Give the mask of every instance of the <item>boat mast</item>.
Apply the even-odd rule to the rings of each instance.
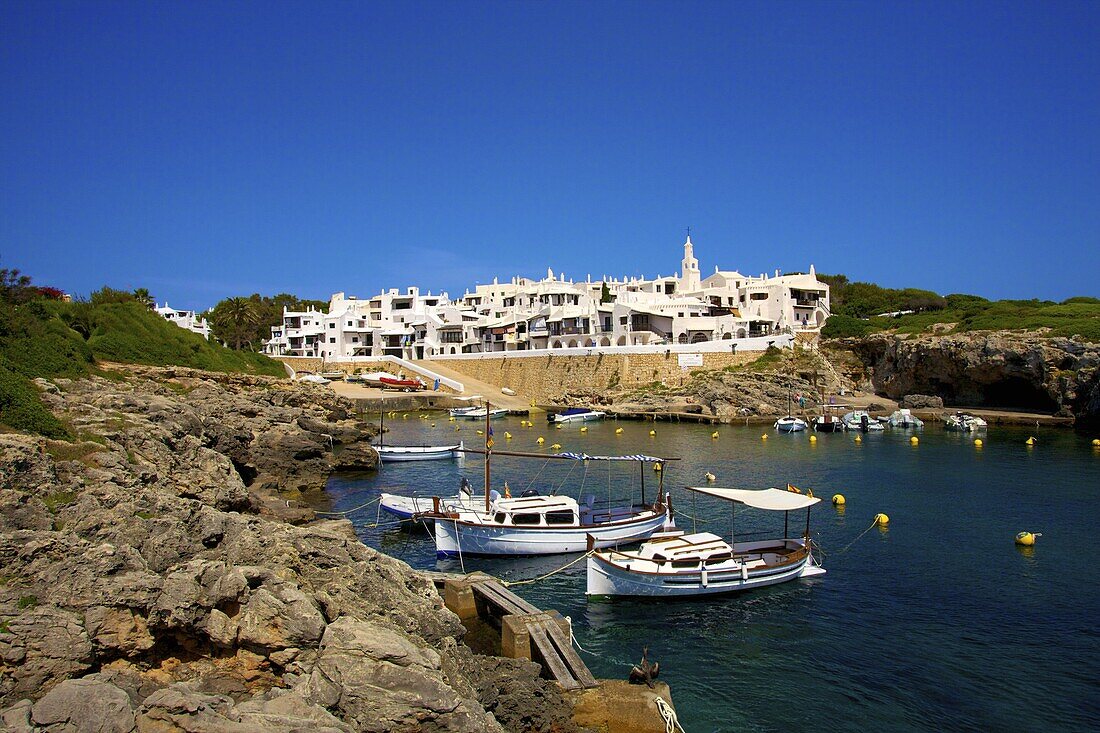
[[[487,514],[490,510],[490,464],[492,443],[490,421],[490,415],[491,405],[487,399],[485,402],[485,450],[484,475],[484,488],[485,510]]]
[[[384,443],[384,418],[385,414],[384,401],[384,397],[380,402],[380,424],[379,441],[378,445],[383,447]]]

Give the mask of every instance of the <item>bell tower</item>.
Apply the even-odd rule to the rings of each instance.
[[[680,280],[680,292],[691,292],[699,290],[701,285],[698,260],[694,257],[693,250],[693,246],[690,236],[690,227],[687,231],[687,237],[684,246],[684,256],[682,262],[682,270]]]

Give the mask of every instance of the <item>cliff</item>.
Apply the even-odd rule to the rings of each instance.
[[[1025,409],[1074,416],[1080,426],[1095,425],[1100,418],[1100,345],[1063,337],[1049,338],[1032,333],[998,331],[904,337],[883,333],[839,342],[858,355],[868,370],[875,392],[895,399],[910,394],[940,395],[946,405]]]
[[[377,457],[365,443],[366,427],[349,418],[348,404],[325,389],[257,377],[214,375],[189,369],[128,368],[110,378],[38,380],[44,403],[80,438],[73,443],[20,434],[0,434],[0,726],[11,731],[479,731],[572,729],[562,695],[528,662],[477,656],[461,643],[463,629],[457,617],[443,607],[431,582],[402,563],[362,545],[346,520],[307,523],[313,512],[296,508],[291,496],[321,488],[330,470],[373,467]]]

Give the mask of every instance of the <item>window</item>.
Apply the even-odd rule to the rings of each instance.
[[[348,327],[352,327],[353,325],[353,321],[349,321],[351,320],[347,321],[347,325]]]
[[[572,525],[574,522],[574,516],[572,511],[566,510],[564,511],[547,512],[546,517],[546,521],[548,525]]]
[[[352,344],[353,343],[357,343],[359,342],[359,338],[357,336],[353,336],[351,339]]]
[[[502,512],[497,512],[494,517],[494,521],[499,524],[505,524],[506,520],[506,514]]]
[[[334,337],[330,337],[329,339],[329,343],[334,344],[336,343],[336,338]]]
[[[330,323],[329,326],[330,329],[334,329],[335,327],[335,323]]]
[[[540,515],[536,513],[526,513],[524,514],[513,514],[513,525],[540,525]]]
[[[762,293],[754,293],[750,294],[750,299],[755,301],[768,300],[768,293],[764,292]]]

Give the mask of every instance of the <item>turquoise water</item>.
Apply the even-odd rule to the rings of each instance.
[[[597,677],[623,678],[646,644],[670,689],[686,731],[755,731],[1100,730],[1100,575],[1094,558],[1100,493],[1100,450],[1066,430],[990,428],[979,450],[968,437],[929,426],[914,447],[903,431],[866,435],[858,445],[853,434],[781,435],[760,426],[719,426],[720,438],[711,439],[712,425],[609,422],[553,429],[540,422],[528,429],[512,418],[493,422],[497,448],[550,452],[550,443],[589,453],[646,453],[683,458],[666,466],[666,489],[671,487],[680,525],[725,534],[729,532],[729,505],[700,497],[694,505],[682,485],[702,483],[707,470],[717,475],[716,485],[751,488],[795,484],[827,499],[839,491],[848,499],[843,512],[824,502],[813,509],[811,530],[826,552],[827,575],[739,595],[702,600],[586,602],[583,561],[545,580],[512,589],[538,605],[570,616],[585,659]],[[453,495],[462,475],[481,487],[482,461],[392,464],[373,474],[334,477],[329,483],[330,509],[347,510],[371,501],[382,491]],[[500,457],[493,460],[494,485],[576,493],[583,478],[584,493],[638,497],[640,471],[603,465]],[[459,570],[458,561],[435,561],[433,540],[426,531],[370,526],[376,519],[374,504],[351,515],[362,540],[421,569]],[[390,442],[443,443],[460,436],[470,445],[480,441],[474,422],[451,423],[435,413],[436,427],[414,414],[387,421]],[[481,569],[512,581],[552,572],[577,556],[508,560],[464,559],[465,570]],[[769,530],[781,535],[782,519],[743,508],[737,515],[737,533]],[[1012,538],[1020,530],[1044,533],[1033,550],[1017,549]],[[889,529],[869,528],[879,511],[890,515]],[[656,474],[646,468],[646,495],[651,498]],[[1023,445],[1029,434],[1040,438],[1033,449]]]

